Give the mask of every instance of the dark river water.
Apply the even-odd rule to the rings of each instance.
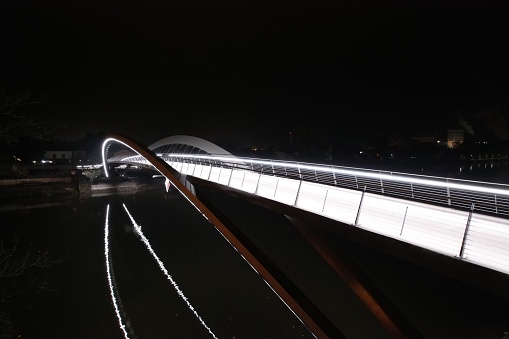
[[[136,193],[103,195],[38,205],[0,205],[0,336],[4,338],[314,338],[307,328],[218,231],[176,191],[167,192],[162,187]],[[509,300],[500,296],[337,237],[334,244],[343,248],[396,306],[423,338],[504,338],[504,332],[509,330]],[[253,241],[347,338],[392,338],[369,311],[284,216],[231,197],[216,196],[218,206],[227,212],[230,219]]]

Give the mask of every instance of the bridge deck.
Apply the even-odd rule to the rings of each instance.
[[[509,229],[507,219],[473,212],[444,207],[369,193],[359,190],[355,190],[256,173],[239,169],[224,169],[196,164],[186,164],[179,162],[170,162],[170,165],[183,174],[191,175],[255,195],[305,210],[343,223],[417,246],[464,261],[504,273],[509,275]]]

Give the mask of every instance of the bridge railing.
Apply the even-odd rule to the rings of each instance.
[[[502,217],[509,217],[509,185],[420,175],[349,167],[265,159],[217,157],[206,155],[161,154],[164,160],[170,163],[183,163],[229,169],[239,169],[265,175],[317,183],[325,185],[363,191],[375,194],[410,200],[467,211],[473,208],[478,212],[495,215]]]
[[[239,159],[210,159],[171,155],[166,160],[171,166],[183,174],[191,175],[286,204],[348,224],[440,253],[468,261],[509,274],[509,228],[507,224],[507,196],[509,192],[504,185],[413,175],[401,173],[356,169],[344,167],[243,158]]]

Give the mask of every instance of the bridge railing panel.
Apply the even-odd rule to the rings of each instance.
[[[335,176],[335,185],[339,187],[341,187],[358,190],[363,188],[359,186],[359,183],[356,176],[348,174],[335,173],[334,178]]]
[[[231,174],[231,175],[228,186],[237,189],[241,190],[242,189],[246,174],[246,172],[244,171],[237,170],[233,170]]]
[[[189,162],[191,163],[188,163],[187,174],[190,175],[194,175],[195,169],[196,171],[197,164],[193,162]]]
[[[220,178],[221,167],[218,167],[212,166],[209,175],[208,180],[214,182],[218,183],[220,182],[219,178]]]
[[[431,214],[429,208],[413,205],[415,206],[409,206],[401,233],[401,240],[448,255],[453,256],[459,255],[464,232],[468,216],[467,212],[453,210],[436,207]]]
[[[334,173],[325,171],[326,172],[316,171],[316,182],[328,185],[334,186],[336,185],[336,181],[334,175]]]
[[[471,221],[466,234],[466,242],[464,255],[464,259],[480,264],[484,266],[498,270],[506,270],[509,265],[509,252],[506,247],[509,241],[509,228],[501,225],[498,219],[490,216],[482,215],[473,213]]]
[[[200,178],[207,180],[210,176],[212,168],[212,166],[208,164],[203,164],[199,166],[201,167],[200,174]]]
[[[442,205],[449,206],[450,204],[448,193],[446,187],[441,187],[429,186],[418,184],[413,184],[411,188],[411,193],[414,200],[438,205]]]
[[[373,231],[376,233],[391,236],[399,236],[400,230],[405,218],[406,207],[404,203],[395,199],[382,199],[378,196],[370,194],[365,194],[358,211],[359,217],[356,226]]]
[[[323,212],[324,215],[333,219],[338,220],[347,224],[354,224],[361,199],[362,191],[345,189],[343,188],[332,187],[326,190],[326,201],[324,205]]]
[[[250,172],[246,172],[246,173],[242,187],[242,190],[247,191],[245,192],[255,193],[257,188],[258,182],[260,176],[258,173]]]
[[[411,183],[405,182],[401,182],[385,180],[383,183],[383,194],[389,196],[398,197],[411,200],[415,198],[414,197]]]
[[[302,181],[300,186],[296,200],[295,206],[315,213],[322,214],[323,212],[326,200],[326,192],[321,185],[309,182]]]
[[[232,169],[229,167],[220,167],[220,169],[218,179],[218,183],[225,185],[228,185],[229,183],[232,172]]]
[[[502,216],[509,217],[509,196],[501,195],[494,195],[493,198],[495,202],[494,205],[495,213]]]
[[[299,188],[299,181],[290,179],[281,178],[277,178],[277,183],[274,199],[278,201],[289,205],[293,205],[295,203]]]
[[[278,177],[267,175],[261,175],[259,179],[257,187],[256,192],[257,195],[271,199],[274,199],[276,193]]]

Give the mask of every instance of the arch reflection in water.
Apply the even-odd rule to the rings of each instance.
[[[125,338],[129,338],[123,319],[120,313],[119,303],[117,300],[115,291],[117,290],[116,285],[112,276],[112,270],[110,261],[109,246],[109,203],[106,210],[105,228],[104,235],[104,245],[105,263],[108,281],[112,303],[115,309],[115,312],[119,322],[120,328],[124,334]],[[124,319],[128,318],[124,313]]]
[[[178,295],[183,299],[187,306],[198,320],[207,330],[212,336],[212,337],[217,339],[217,337],[205,323],[201,317],[196,311],[170,274],[162,262],[152,248],[149,241],[142,232],[141,226],[137,224],[135,220],[130,213],[125,204],[123,206],[132,223],[134,229],[151,254],[158,264],[159,267],[168,280],[169,280],[177,292]],[[120,304],[119,300],[115,297],[115,285],[112,276],[111,264],[109,260],[109,244],[108,237],[109,231],[108,229],[109,203],[107,209],[105,227],[105,252],[107,272],[111,295],[113,305],[114,305],[116,314],[119,321],[120,327],[126,338],[129,338],[125,323],[127,318],[124,312],[122,318],[119,305]],[[129,330],[132,334],[132,329]]]

